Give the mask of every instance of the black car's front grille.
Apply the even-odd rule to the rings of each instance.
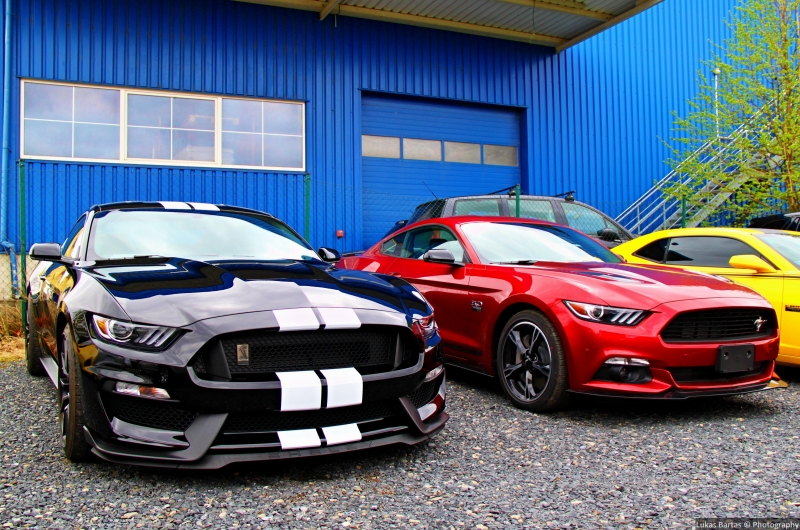
[[[714,366],[702,367],[692,367],[670,368],[668,369],[676,383],[703,382],[728,381],[750,377],[760,374],[764,370],[765,362],[759,362],[754,364],[753,370],[741,372],[726,373],[722,373],[716,370]]]
[[[409,396],[412,402],[417,409],[425,405],[434,399],[438,389],[437,381],[434,380],[423,384]]]
[[[269,374],[281,371],[315,370],[353,367],[358,368],[371,368],[366,372],[389,371],[395,367],[398,335],[397,329],[376,327],[353,330],[329,330],[288,332],[266,331],[254,331],[223,335],[218,340],[219,348],[209,347],[204,354],[197,355],[191,364],[197,374],[205,374],[209,365],[203,356],[214,355],[216,351],[221,351],[230,372],[234,379],[256,374]],[[415,351],[403,340],[401,346],[401,363],[412,359]],[[247,345],[249,360],[240,362],[236,347]]]
[[[397,399],[381,400],[356,406],[308,411],[289,412],[267,411],[254,413],[248,412],[236,412],[229,415],[222,429],[222,433],[269,432],[315,428],[351,424],[388,418],[399,412]]]
[[[685,312],[678,315],[662,330],[661,337],[666,342],[711,342],[763,337],[771,335],[775,327],[774,315],[771,311],[760,309],[716,309],[709,310]]]
[[[173,431],[185,431],[194,420],[198,414],[181,408],[175,404],[159,402],[151,399],[126,396],[115,394],[104,394],[103,401],[110,415],[126,422],[142,426]]]

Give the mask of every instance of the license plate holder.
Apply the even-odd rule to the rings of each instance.
[[[721,373],[731,373],[751,371],[754,369],[755,345],[751,344],[744,344],[742,345],[724,345],[719,347],[716,366],[716,370]]]

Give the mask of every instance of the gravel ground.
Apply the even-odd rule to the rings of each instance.
[[[495,528],[504,527],[559,528],[690,527],[695,517],[800,517],[800,372],[780,371],[793,387],[749,396],[682,403],[648,404],[618,400],[580,399],[569,412],[537,416],[509,407],[494,382],[450,369],[449,424],[433,441],[416,448],[385,448],[357,454],[259,466],[233,467],[216,472],[180,472],[133,468],[99,463],[73,465],[62,458],[56,426],[55,392],[46,379],[30,379],[20,362],[0,364],[0,525],[7,527],[95,528],[256,527],[342,527]]]

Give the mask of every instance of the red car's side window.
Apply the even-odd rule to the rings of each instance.
[[[384,255],[395,257],[400,257],[402,252],[404,239],[405,239],[407,232],[403,232],[384,242],[381,246],[379,252]]]

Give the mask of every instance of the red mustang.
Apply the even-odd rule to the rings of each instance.
[[[512,218],[454,217],[422,221],[388,237],[360,256],[344,258],[342,266],[402,277],[419,289],[434,308],[448,363],[499,377],[507,397],[520,408],[539,411],[552,410],[565,404],[568,391],[587,394],[667,398],[738,394],[762,390],[770,386],[779,342],[776,316],[769,303],[750,289],[710,276],[654,266],[630,266],[594,240],[570,228],[541,221]]]

